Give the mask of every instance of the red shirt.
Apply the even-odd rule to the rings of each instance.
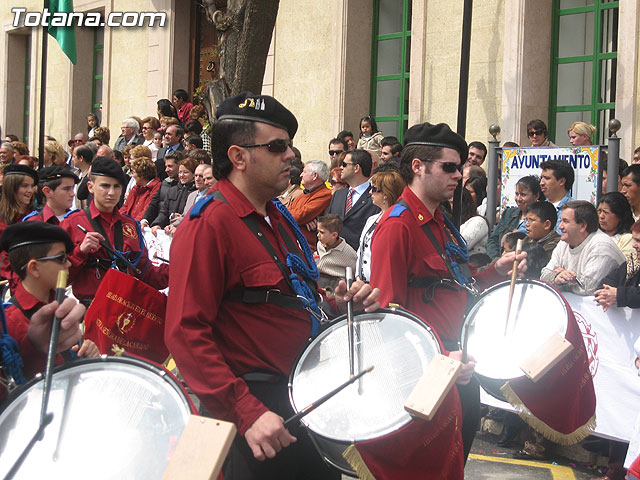
[[[83,210],[77,210],[67,215],[61,225],[71,237],[75,245],[74,249],[69,258],[71,265],[69,278],[73,288],[73,295],[79,299],[92,299],[104,275],[104,270],[93,267],[89,268],[85,265],[90,258],[110,259],[111,255],[102,247],[94,254],[83,253],[80,249],[80,245],[84,239],[85,235],[77,226],[80,225],[90,232],[95,230]],[[89,208],[93,219],[98,219],[108,237],[109,243],[114,246],[114,231],[116,222],[121,221],[123,234],[123,250],[127,258],[133,260],[141,250],[137,227],[137,222],[130,217],[122,214],[115,208],[110,218],[105,218],[92,201]],[[168,267],[165,263],[157,267],[148,260],[148,254],[145,247],[137,266],[143,273],[135,276],[149,285],[160,290],[167,287],[168,282]],[[133,274],[131,270],[126,273]]]
[[[177,109],[177,112],[178,118],[181,122],[185,123],[191,119],[190,114],[190,112],[194,105],[193,104],[189,102],[185,102],[181,107]]]
[[[0,266],[0,277],[9,281],[10,294],[13,294],[17,287],[19,281],[19,277],[14,273],[10,265],[7,252],[1,250],[0,257],[2,257],[2,262]],[[22,221],[30,212],[23,215],[19,215],[9,224],[3,223],[5,222],[0,218],[0,237],[8,225]]]
[[[287,221],[270,201],[266,208],[272,227],[244,196],[228,179],[222,179],[212,189],[220,191],[228,202],[212,199],[195,219],[187,215],[172,240],[171,257],[181,261],[171,263],[170,284],[165,329],[165,341],[187,383],[214,417],[234,422],[242,435],[268,408],[250,393],[246,384],[239,376],[249,372],[264,371],[288,375],[295,359],[311,334],[311,322],[307,311],[288,309],[269,304],[253,305],[225,300],[226,293],[249,287],[277,288],[284,292],[292,293],[278,267],[262,245],[240,218],[251,215],[255,217],[263,233],[283,263],[285,258],[283,240],[278,232],[278,225],[283,225],[293,238],[293,232]]]
[[[421,200],[406,186],[401,197],[410,207],[395,217],[394,207],[389,208],[384,214],[375,230],[372,242],[372,260],[371,285],[380,288],[381,293],[378,299],[383,307],[390,303],[397,303],[427,321],[444,341],[454,341],[459,340],[463,319],[469,300],[469,295],[464,288],[453,289],[437,287],[433,299],[427,303],[422,300],[423,288],[409,288],[408,281],[415,278],[426,277],[452,278],[448,268],[422,229],[423,224],[429,225],[443,251],[446,240],[444,229],[444,217],[438,208],[433,216]],[[477,281],[476,287],[481,290],[504,279],[493,266],[476,275],[473,267],[474,277]]]
[[[46,203],[44,207],[40,212],[36,210],[24,217],[23,221],[39,221],[49,223],[55,225],[60,225],[60,221],[55,214]]]
[[[135,185],[130,191],[125,202],[120,209],[120,213],[126,214],[138,221],[142,219],[147,208],[152,199],[160,188],[162,181],[156,177],[144,186]]]

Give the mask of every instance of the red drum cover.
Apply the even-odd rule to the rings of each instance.
[[[90,306],[85,314],[85,337],[95,342],[102,354],[114,355],[113,345],[128,352],[158,363],[163,363],[169,354],[164,342],[164,319],[166,307],[166,296],[148,285],[129,275],[114,269],[109,269],[102,281]]]

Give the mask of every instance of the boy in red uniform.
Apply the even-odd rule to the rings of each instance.
[[[88,304],[93,298],[104,275],[112,266],[120,270],[134,275],[142,281],[159,290],[165,288],[168,283],[168,265],[155,266],[150,262],[138,222],[126,215],[119,212],[117,207],[126,179],[121,167],[112,159],[105,157],[98,157],[93,161],[88,188],[94,197],[88,209],[68,213],[61,225],[70,236],[75,246],[69,258],[71,262],[70,277],[74,295],[83,303]],[[113,255],[99,243],[105,242],[119,255]],[[80,227],[84,228],[88,233],[84,233]]]
[[[39,183],[39,187],[42,194],[46,201],[43,210],[35,210],[26,216],[22,221],[42,221],[56,225],[60,225],[61,221],[70,210],[72,206],[75,194],[74,189],[75,185],[80,181],[77,176],[70,168],[54,165],[38,170]]]
[[[60,227],[41,222],[22,222],[8,226],[0,239],[0,247],[8,253],[11,267],[20,279],[15,292],[5,313],[9,335],[17,341],[24,366],[23,373],[27,380],[44,370],[46,361],[53,312],[62,319],[57,348],[58,353],[72,348],[79,356],[96,357],[101,354],[94,343],[88,340],[84,341],[81,348],[76,345],[83,335],[78,325],[84,313],[84,307],[67,298],[61,305],[51,301],[53,291],[56,286],[58,272],[69,268],[68,254],[73,248],[73,243],[67,234]],[[63,361],[59,356],[56,363]]]

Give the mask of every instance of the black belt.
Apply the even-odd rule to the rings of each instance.
[[[460,350],[460,346],[459,341],[455,340],[442,340],[441,338],[441,342],[443,346],[446,350],[450,352]]]
[[[306,308],[307,304],[297,296],[290,294],[284,293],[277,289],[269,289],[265,290],[259,289],[253,290],[247,289],[231,291],[225,296],[225,300],[253,304],[271,304],[286,308],[297,310],[301,310]]]
[[[287,379],[284,375],[264,372],[252,372],[244,374],[240,377],[247,382],[255,382],[277,384],[282,383],[286,383]]]
[[[112,259],[108,259],[95,257],[89,257],[85,265],[88,269],[96,268],[100,269],[104,271],[108,271],[110,269],[113,262]]]

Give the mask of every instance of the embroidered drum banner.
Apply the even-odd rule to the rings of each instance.
[[[164,343],[164,320],[167,297],[158,291],[135,278],[117,270],[111,268],[106,274],[97,291],[93,301],[85,316],[85,337],[94,341],[103,354],[112,355],[122,350],[159,363],[163,362],[169,353]]]

